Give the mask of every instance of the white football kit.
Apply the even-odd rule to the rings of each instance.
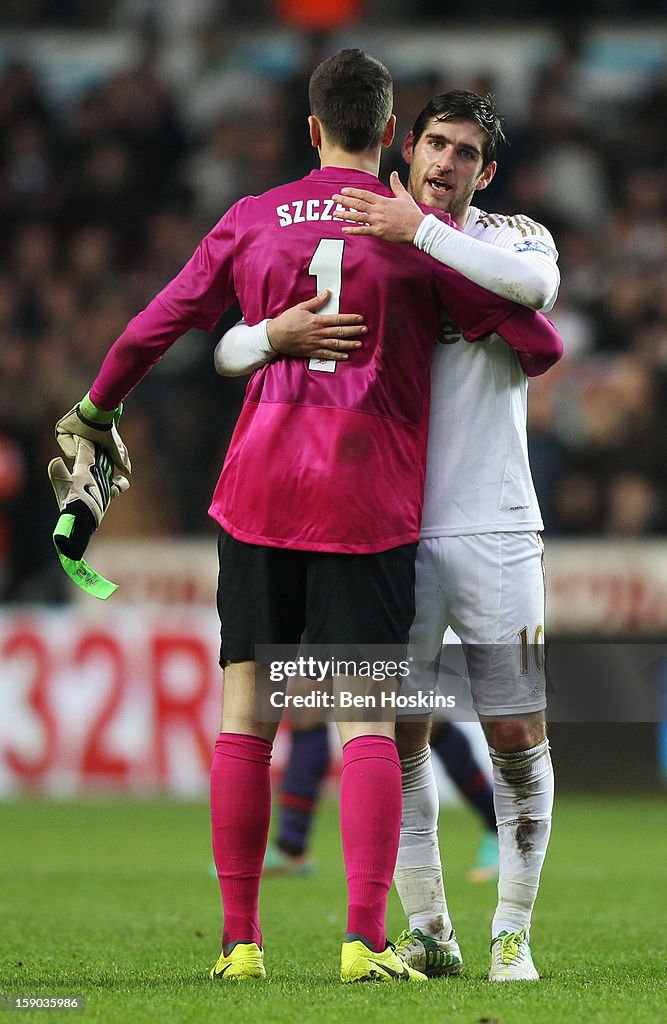
[[[474,708],[478,714],[495,716],[543,710],[546,705],[543,654],[545,597],[541,538],[542,520],[529,466],[526,427],[528,380],[515,353],[497,334],[470,345],[445,315],[432,363],[430,419],[424,512],[417,560],[415,620],[410,635],[410,652],[418,669],[412,683],[431,689],[447,626],[458,635],[466,651]],[[488,214],[471,206],[464,230],[466,235],[520,255],[527,280],[532,279],[534,265],[552,274],[553,291],[540,308],[547,312],[554,304],[558,289],[557,251],[548,230],[526,217]],[[433,215],[424,219],[413,243],[451,265],[444,246],[439,246],[440,222]],[[520,301],[521,285],[517,278],[516,298]],[[486,279],[476,277],[477,283],[489,286]]]

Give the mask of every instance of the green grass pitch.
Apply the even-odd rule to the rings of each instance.
[[[84,995],[84,1011],[8,1011],[6,1020],[72,1019],[88,1024],[190,1024],[325,1024],[398,1024],[410,1021],[443,1024],[653,1024],[667,1019],[664,948],[666,875],[664,802],[657,798],[561,797],[557,801],[553,836],[533,927],[532,944],[542,983],[491,985],[484,980],[495,885],[470,885],[464,876],[473,859],[480,826],[466,809],[442,809],[441,842],[447,869],[449,902],[465,958],[462,978],[434,980],[423,986],[395,985],[341,986],[337,979],[339,946],[344,928],[344,880],[335,802],[327,801],[317,822],[315,841],[316,873],[308,879],[269,879],[263,885],[262,910],[268,982],[239,984],[211,983],[206,972],[217,957],[221,919],[217,882],[211,877],[207,809],[202,803],[101,800],[91,803],[20,800],[0,805],[0,995],[25,996]],[[392,892],[388,924],[392,937],[404,926],[399,905]]]

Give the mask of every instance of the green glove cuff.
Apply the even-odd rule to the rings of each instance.
[[[104,426],[111,424],[120,414],[122,406],[110,411],[103,410],[96,406],[90,398],[90,393],[87,393],[79,404],[79,412],[84,419],[94,424],[98,424]]]
[[[98,574],[84,559],[74,560],[69,558],[62,553],[56,541],[57,536],[70,536],[74,525],[74,516],[65,513],[60,516],[53,534],[54,543],[63,569],[80,588],[98,599],[106,600],[118,589],[117,585]]]

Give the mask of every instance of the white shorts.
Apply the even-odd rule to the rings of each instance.
[[[443,649],[443,637],[448,626],[461,639],[474,711],[483,716],[522,714],[543,710],[546,706],[544,659],[544,615],[545,593],[542,538],[535,532],[493,533],[422,539],[418,548],[416,567],[416,615],[410,634],[411,677],[424,690],[431,690],[440,671],[440,692],[447,691],[447,678],[442,675],[442,664],[450,661]]]

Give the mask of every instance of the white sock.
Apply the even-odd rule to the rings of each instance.
[[[436,939],[448,939],[452,929],[445,896],[437,829],[439,798],[431,761],[430,746],[401,760],[403,805],[398,856],[394,877],[394,882],[411,930],[418,928],[424,934]]]
[[[547,739],[537,746],[528,750],[506,754],[489,748],[493,769],[494,802],[498,827],[499,851],[498,905],[492,923],[492,939],[501,931],[514,932],[530,926],[532,911],[537,895],[541,870],[544,862],[551,828],[554,788],[553,771]]]

